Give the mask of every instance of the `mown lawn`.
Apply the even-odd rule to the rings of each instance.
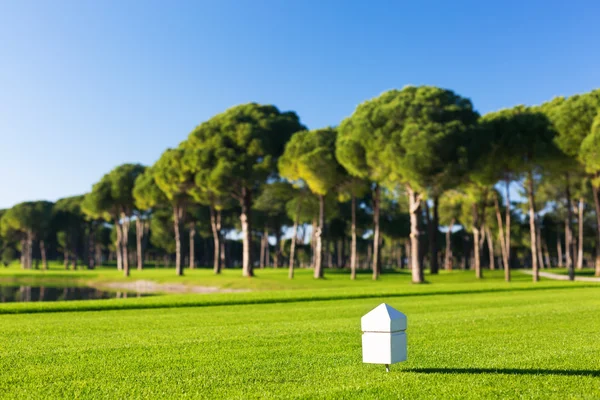
[[[593,267],[587,267],[580,270],[579,269],[575,269],[575,276],[594,277],[595,272],[595,268]],[[568,275],[568,269],[566,268],[550,268],[552,269],[541,270],[544,271],[558,274],[567,275]]]
[[[185,276],[177,277],[172,269],[151,269],[133,272],[131,277],[123,278],[121,273],[109,267],[91,270],[66,271],[55,266],[48,271],[32,270],[22,270],[16,266],[0,270],[0,285],[7,284],[54,286],[75,285],[92,285],[101,287],[108,282],[144,280],[167,283],[177,283],[250,290],[242,293],[192,294],[175,294],[123,299],[46,302],[22,303],[0,303],[0,314],[58,311],[84,311],[118,309],[136,309],[277,303],[323,300],[357,299],[430,295],[434,294],[511,291],[565,287],[569,288],[576,284],[586,286],[582,283],[564,282],[545,279],[535,285],[531,284],[531,277],[517,271],[513,271],[513,280],[509,283],[503,281],[503,271],[484,271],[484,280],[476,280],[473,271],[441,271],[439,275],[426,275],[427,284],[417,285],[411,283],[411,277],[409,271],[386,271],[378,281],[373,281],[368,271],[358,274],[355,281],[350,281],[348,271],[327,269],[324,280],[314,280],[311,269],[298,269],[293,280],[288,279],[286,269],[272,269],[258,270],[254,278],[242,278],[240,269],[228,269],[216,277],[210,269],[198,269],[186,272]],[[587,283],[595,287],[596,283]]]
[[[54,303],[57,311],[34,304],[0,306],[0,312],[22,312],[16,315],[0,314],[0,395],[4,398],[267,398],[557,398],[600,398],[600,284],[548,281],[532,284],[529,277],[515,272],[516,282],[505,284],[499,275],[488,273],[484,282],[473,282],[470,273],[457,272],[432,278],[429,285],[412,285],[408,276],[393,274],[371,286],[368,278],[355,287],[342,283],[330,290],[313,281],[314,289],[204,295],[168,295],[149,298]],[[361,364],[360,316],[384,301],[408,314],[409,361],[394,365],[388,374],[383,366]],[[96,304],[97,311],[86,311],[86,304]],[[60,306],[70,303],[74,312]],[[141,308],[127,310],[127,304]]]
[[[335,288],[381,286],[382,282],[397,282],[398,275],[404,276],[410,282],[410,274],[408,270],[396,271],[386,271],[379,282],[372,282],[370,271],[359,271],[356,281],[350,282],[350,274],[348,270],[326,269],[324,280],[314,281],[311,269],[296,269],[294,280],[288,279],[287,268],[277,268],[255,269],[255,279],[242,278],[242,268],[235,268],[223,269],[221,275],[215,275],[211,268],[184,269],[184,276],[177,277],[174,268],[147,268],[141,271],[131,268],[130,277],[124,277],[122,272],[117,271],[115,267],[101,267],[91,270],[81,268],[77,270],[65,270],[61,263],[51,262],[48,270],[22,270],[18,264],[13,264],[6,268],[0,267],[0,283],[12,283],[35,284],[46,282],[83,285],[90,284],[101,284],[105,282],[122,282],[140,280],[148,280],[160,283],[182,283],[188,285],[210,286],[228,289],[273,290]],[[463,281],[465,276],[449,278],[443,280],[447,282],[454,280]]]
[[[0,284],[5,283],[32,285],[42,284],[67,285],[101,285],[108,282],[132,282],[138,280],[146,280],[162,283],[182,283],[186,285],[194,285],[216,287],[224,289],[248,289],[253,291],[294,290],[340,289],[345,288],[357,289],[396,288],[399,282],[411,283],[410,271],[404,270],[384,271],[379,280],[374,282],[371,277],[371,271],[359,270],[355,281],[351,281],[349,270],[325,268],[325,279],[315,281],[312,269],[295,269],[295,279],[288,279],[287,268],[277,268],[255,269],[255,277],[251,279],[242,277],[241,268],[224,269],[220,275],[215,275],[210,268],[185,269],[182,277],[176,276],[174,268],[149,268],[139,271],[132,269],[128,278],[124,277],[122,272],[117,271],[115,267],[100,267],[92,270],[82,269],[65,271],[61,263],[51,262],[48,270],[23,270],[17,263],[7,267],[0,267]],[[439,275],[426,275],[427,282],[438,285],[453,285],[459,283],[478,283],[474,271],[458,271],[440,271]],[[484,270],[484,280],[503,282],[503,272],[499,270],[492,271]],[[514,282],[530,282],[532,278],[513,270],[512,277]],[[555,269],[547,271],[556,272],[561,270]]]

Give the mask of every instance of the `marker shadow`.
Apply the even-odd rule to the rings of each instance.
[[[546,375],[569,376],[579,376],[600,377],[600,370],[570,370],[548,369],[529,369],[495,368],[409,368],[402,371],[409,372],[431,374],[489,374],[522,375]]]

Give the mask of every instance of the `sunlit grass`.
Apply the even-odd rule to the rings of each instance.
[[[188,285],[210,286],[220,288],[262,290],[315,289],[392,287],[404,283],[410,284],[411,278],[409,270],[385,270],[378,281],[373,281],[370,270],[359,270],[355,281],[350,280],[350,273],[348,269],[325,269],[325,279],[315,280],[311,269],[303,268],[296,269],[294,279],[288,279],[288,268],[275,268],[255,269],[255,278],[243,278],[241,268],[224,269],[221,274],[215,275],[211,268],[185,269],[183,278],[176,276],[174,268],[148,268],[141,271],[132,268],[128,279],[114,267],[101,267],[91,270],[80,268],[76,270],[65,270],[61,263],[49,263],[49,270],[22,270],[17,263],[0,270],[0,282],[30,283],[51,282],[51,281],[84,285],[92,283],[119,282],[142,280],[148,280],[160,283],[182,283]],[[426,274],[427,282],[435,284],[447,284],[477,282],[474,271],[456,271],[448,272],[443,270],[437,275]],[[503,281],[503,271],[484,271],[484,280]],[[513,282],[528,281],[532,279],[516,271],[513,274]]]
[[[145,300],[171,302],[176,308],[0,315],[0,396],[6,398],[230,398],[444,398],[600,398],[600,368],[597,361],[600,350],[600,285],[588,286],[570,282],[516,282],[502,291],[492,290],[506,284],[490,279],[480,282],[451,283],[455,276],[440,275],[438,284],[412,285],[401,276],[394,281],[398,292],[388,296],[381,290],[382,297],[351,298],[364,292],[375,295],[376,289],[352,288],[285,292],[291,296],[300,293],[317,295],[346,293],[345,300],[283,302],[285,294],[277,291],[212,295],[159,296],[153,299],[127,299],[120,302]],[[386,302],[406,313],[408,321],[409,360],[392,367],[392,372],[385,374],[383,366],[361,364],[360,317],[381,302]],[[177,301],[193,298],[227,298],[231,305],[177,308]],[[269,304],[243,304],[235,301],[251,296],[271,296]]]
[[[594,267],[584,267],[586,268],[580,269],[575,268],[574,273],[575,271],[575,276],[594,277],[595,271]],[[541,271],[554,273],[564,275],[568,275],[568,269],[566,268],[553,268],[549,269],[541,270]]]

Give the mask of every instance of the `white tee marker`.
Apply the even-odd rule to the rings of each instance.
[[[387,373],[390,369],[390,365],[407,359],[407,341],[405,331],[407,327],[407,319],[404,314],[385,303],[382,303],[361,318],[363,361],[364,363],[385,364]]]

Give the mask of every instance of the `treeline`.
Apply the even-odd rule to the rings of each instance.
[[[473,269],[480,279],[484,268],[503,268],[508,281],[512,267],[532,267],[536,281],[540,267],[566,266],[572,280],[575,268],[595,265],[596,276],[600,276],[600,90],[565,98],[561,96],[539,106],[518,106],[479,116],[470,100],[448,90],[428,86],[392,90],[363,103],[337,127],[308,130],[294,112],[282,112],[272,105],[247,104],[233,107],[201,124],[178,147],[166,150],[154,165],[124,164],[107,173],[84,195],[48,202],[26,202],[0,212],[0,244],[5,264],[20,256],[23,269],[62,256],[66,268],[79,262],[90,268],[113,259],[127,277],[131,268],[143,269],[144,262],[173,263],[179,276],[188,268],[211,264],[215,272],[241,264],[244,276],[253,276],[254,267],[287,267],[292,279],[295,267],[313,267],[315,279],[323,277],[325,267],[348,268],[353,279],[359,269],[370,269],[375,280],[384,268],[410,268],[413,282],[423,282],[425,265],[435,274],[442,268]]]

